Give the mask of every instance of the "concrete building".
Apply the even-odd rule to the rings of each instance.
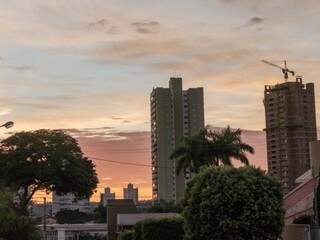
[[[46,240],[54,240],[79,239],[80,236],[90,234],[92,237],[97,236],[102,237],[106,237],[107,235],[107,224],[99,224],[95,223],[93,224],[89,223],[91,224],[51,224],[47,225],[45,230],[43,225],[38,225],[38,229],[40,230],[41,238],[41,239]]]
[[[109,199],[114,199],[116,198],[115,193],[112,193],[110,188],[108,187],[104,189],[104,193],[101,193],[100,196],[100,204],[103,204],[101,205],[106,206],[108,198]]]
[[[115,200],[108,200],[107,203],[107,218],[108,240],[117,240],[118,236],[118,232],[117,215],[120,214],[136,213],[137,211],[136,205],[134,203],[132,199],[117,199]]]
[[[166,218],[177,217],[181,216],[180,214],[176,213],[127,213],[125,214],[117,214],[117,218],[118,232],[121,232],[127,229],[132,229],[136,223],[149,219],[157,219]]]
[[[283,187],[284,193],[287,193],[296,187],[295,179],[305,173],[310,167],[309,142],[317,140],[315,104],[314,83],[303,84],[301,78],[297,78],[295,82],[287,82],[271,86],[265,86],[264,99],[266,122],[266,127],[268,166],[268,170],[270,174],[277,177],[281,182]]]
[[[133,184],[131,183],[130,182],[127,186],[127,188],[123,188],[123,198],[126,199],[131,199],[133,200],[135,204],[137,204],[139,199],[138,192],[138,188],[134,188]]]
[[[52,194],[52,214],[54,215],[61,210],[78,210],[81,212],[89,213],[93,212],[93,211],[96,206],[95,204],[94,206],[90,204],[89,199],[85,199],[77,200],[76,199],[74,195],[70,193],[62,195],[59,195],[54,192]]]
[[[169,88],[158,87],[153,89],[150,97],[151,111],[151,131],[152,179],[153,199],[156,201],[164,200],[169,201],[178,201],[183,198],[185,187],[185,177],[182,173],[177,176],[175,167],[177,163],[169,158],[173,151],[178,145],[184,137],[193,135],[199,132],[204,126],[204,109],[203,88],[193,88],[183,91],[182,84],[182,78],[171,78],[169,82]]]

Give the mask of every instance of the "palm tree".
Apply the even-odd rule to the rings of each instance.
[[[171,159],[177,160],[177,166],[176,170],[179,174],[183,169],[185,173],[187,169],[194,173],[198,173],[201,166],[205,165],[210,166],[228,165],[232,166],[232,160],[239,160],[242,164],[249,165],[249,161],[246,155],[247,152],[254,154],[254,149],[249,144],[242,142],[241,137],[242,132],[240,129],[232,130],[229,125],[227,128],[221,131],[211,131],[208,127],[204,129],[198,134],[194,136],[184,138],[181,145],[172,152]]]
[[[254,153],[253,147],[246,143],[241,140],[241,135],[242,131],[240,129],[232,130],[229,126],[221,131],[208,131],[208,140],[207,144],[208,144],[207,148],[210,164],[211,165],[219,166],[220,165],[228,165],[232,166],[232,159],[239,160],[242,164],[249,165],[249,161],[247,157],[246,153]]]
[[[198,173],[201,166],[205,164],[206,164],[206,160],[204,148],[206,139],[205,140],[206,133],[206,129],[194,136],[190,137],[185,137],[182,142],[173,152],[170,157],[173,160],[177,160],[177,164],[176,171],[178,175],[182,170],[185,172],[189,170],[194,173]]]

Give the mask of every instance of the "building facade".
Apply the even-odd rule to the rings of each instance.
[[[317,140],[315,103],[314,84],[312,83],[303,84],[302,79],[298,77],[295,82],[287,82],[271,86],[265,86],[264,99],[266,122],[267,153],[268,159],[268,170],[271,175],[275,176],[280,180],[285,194],[297,186],[294,180],[310,169],[310,163],[309,142]]]
[[[90,204],[89,199],[81,199],[77,200],[75,196],[71,193],[60,195],[59,195],[54,192],[52,194],[52,214],[54,215],[61,210],[79,210],[80,212],[91,213],[92,213],[97,206],[95,205]]]
[[[153,89],[150,97],[151,117],[151,146],[152,168],[152,193],[154,202],[162,200],[169,201],[178,201],[182,199],[184,195],[185,185],[185,177],[183,173],[177,174],[175,169],[176,163],[169,158],[175,148],[179,145],[183,137],[190,136],[197,134],[200,130],[204,128],[204,107],[203,88],[191,88],[184,91],[182,87],[182,78],[170,78],[169,84],[169,88],[158,87]]]
[[[123,195],[124,199],[131,199],[133,200],[135,204],[137,204],[139,199],[138,192],[138,188],[134,188],[133,184],[131,183],[130,182],[127,186],[127,188],[123,188]]]
[[[110,188],[108,187],[104,189],[104,193],[101,193],[100,196],[100,204],[103,204],[101,205],[106,206],[108,198],[109,199],[115,199],[116,197],[115,193],[112,193]]]

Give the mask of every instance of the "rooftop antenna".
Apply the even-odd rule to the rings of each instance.
[[[277,68],[281,69],[282,72],[284,76],[285,82],[287,82],[289,77],[289,73],[293,76],[295,76],[295,72],[292,70],[288,69],[287,65],[287,61],[285,59],[284,62],[284,67],[282,67],[280,66],[265,60],[262,60],[262,62]]]

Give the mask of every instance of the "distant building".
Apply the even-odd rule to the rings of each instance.
[[[33,204],[30,204],[29,211],[30,216],[35,217],[43,217],[44,213],[44,208],[45,208],[44,204],[35,203],[31,203]],[[47,203],[46,206],[46,212],[48,216],[51,216],[52,214],[52,205],[51,203]]]
[[[126,199],[131,199],[133,200],[135,204],[137,204],[139,199],[138,194],[138,188],[134,188],[133,184],[129,183],[127,186],[127,188],[123,188],[123,198]]]
[[[314,84],[312,83],[303,84],[301,78],[297,78],[295,82],[287,82],[271,86],[265,86],[264,99],[266,122],[266,127],[268,166],[268,172],[272,175],[278,178],[281,182],[283,187],[284,193],[287,193],[296,187],[295,179],[305,173],[310,167],[309,142],[315,141],[317,138],[315,105]]]
[[[104,193],[101,193],[100,196],[100,204],[103,204],[101,205],[106,206],[108,198],[109,199],[114,199],[116,198],[115,193],[112,193],[110,188],[108,187],[104,189]]]
[[[81,212],[90,213],[98,206],[94,205],[90,205],[89,199],[83,199],[77,200],[74,195],[70,193],[62,195],[59,195],[54,192],[53,191],[52,198],[52,214],[54,215],[61,210],[78,210]]]
[[[185,177],[183,173],[176,175],[176,163],[170,157],[175,148],[179,145],[183,137],[190,136],[198,133],[205,126],[204,121],[204,105],[203,88],[191,88],[187,90],[183,90],[182,85],[182,78],[170,78],[169,84],[169,88],[158,87],[153,89],[150,97],[151,117],[151,144],[152,166],[152,193],[154,201],[164,200],[169,202],[181,200],[184,196],[185,186]]]

